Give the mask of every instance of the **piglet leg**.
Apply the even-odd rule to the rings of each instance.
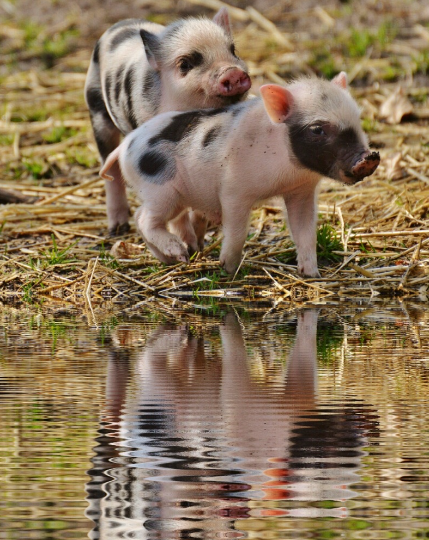
[[[187,210],[181,214],[174,220],[170,223],[169,227],[172,233],[178,236],[188,247],[188,251],[190,255],[199,250],[198,241],[190,218],[190,214]]]
[[[114,179],[105,181],[106,199],[106,204],[108,221],[109,233],[112,235],[121,234],[129,231],[129,227],[128,220],[130,215],[130,211],[126,194],[126,188],[121,173],[118,162],[116,162],[111,168],[109,173]]]
[[[136,211],[135,218],[137,227],[146,243],[149,250],[162,262],[168,264],[172,264],[178,262],[189,262],[189,256],[186,246],[181,242],[177,236],[167,231],[166,224],[171,218],[170,216],[161,216],[142,206]]]
[[[310,277],[320,277],[317,265],[316,244],[317,238],[316,227],[317,223],[316,206],[316,193],[315,186],[300,186],[300,190],[284,195],[284,199],[286,204],[288,221],[290,234],[296,245],[297,253],[298,271],[303,275]]]
[[[238,267],[241,261],[243,248],[247,234],[250,209],[244,208],[239,200],[237,204],[229,204],[222,208],[222,213],[223,233],[224,237],[220,257],[220,263],[228,273],[233,274]]]
[[[198,250],[203,252],[204,248],[204,239],[207,228],[207,220],[205,216],[202,212],[195,210],[191,210],[189,213],[191,222],[197,239]]]
[[[117,160],[109,169],[109,175],[112,179],[105,181],[106,197],[106,204],[109,233],[113,235],[120,234],[129,231],[129,223],[130,211],[127,199],[125,186]],[[103,164],[105,163],[111,153],[117,148],[120,143],[120,133],[109,117],[106,107],[100,97],[100,101],[96,101],[91,112],[91,120],[95,138]],[[99,94],[101,97],[101,90],[96,87],[92,91]]]

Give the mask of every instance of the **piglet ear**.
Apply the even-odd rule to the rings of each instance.
[[[347,84],[347,76],[346,72],[343,71],[334,77],[331,82],[336,85],[343,89],[347,90],[348,85]]]
[[[229,15],[226,7],[222,7],[216,14],[213,18],[213,21],[222,28],[224,29],[228,36],[232,37],[232,33]]]
[[[143,29],[140,29],[140,35],[142,39],[146,54],[147,59],[151,67],[155,70],[159,71],[159,66],[157,60],[157,55],[159,47],[159,40],[157,36]]]
[[[274,123],[281,123],[285,121],[288,115],[293,102],[293,98],[291,92],[282,86],[274,84],[266,84],[261,87],[260,91],[267,114]]]

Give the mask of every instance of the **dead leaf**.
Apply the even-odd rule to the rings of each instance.
[[[403,177],[403,167],[401,167],[400,162],[402,158],[402,152],[397,152],[392,156],[384,160],[384,164],[386,169],[386,173],[387,179],[392,180],[396,180]]]
[[[386,122],[390,124],[396,124],[400,123],[404,116],[411,114],[414,109],[412,104],[405,95],[402,87],[398,87],[386,100],[381,106],[379,115],[381,119],[386,119]]]
[[[145,248],[143,245],[140,245],[122,241],[118,241],[111,247],[110,254],[117,259],[130,259],[137,256],[141,255]]]

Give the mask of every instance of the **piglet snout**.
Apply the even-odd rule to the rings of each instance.
[[[351,176],[357,181],[363,180],[366,177],[372,175],[377,168],[380,162],[380,157],[379,152],[374,151],[372,152],[368,152],[361,156],[353,166],[351,169]]]
[[[239,95],[243,94],[249,90],[251,86],[251,81],[249,75],[242,70],[238,68],[233,67],[226,70],[219,78],[217,83],[218,89],[219,94],[223,96],[232,96]]]

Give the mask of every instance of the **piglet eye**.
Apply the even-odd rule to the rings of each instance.
[[[181,73],[184,76],[190,71],[194,68],[200,66],[203,62],[204,59],[202,54],[198,51],[194,51],[188,55],[181,58],[178,63],[178,66]]]
[[[192,64],[189,59],[185,58],[182,58],[179,63],[179,69],[182,75],[186,75],[194,66]]]
[[[310,130],[312,134],[320,136],[327,135],[321,125],[316,124],[309,127]]]

